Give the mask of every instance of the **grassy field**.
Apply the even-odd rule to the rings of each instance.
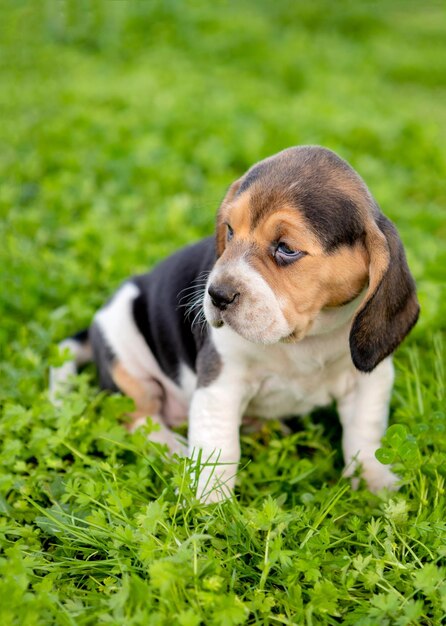
[[[446,617],[446,435],[444,358],[446,237],[446,14],[441,2],[301,2],[254,0],[209,3],[204,0],[97,0],[2,0],[0,7],[0,174],[0,621],[1,625],[164,625],[181,626],[251,624],[439,625]],[[355,493],[341,476],[340,430],[332,408],[303,418],[293,435],[282,437],[277,424],[268,423],[259,434],[243,436],[243,458],[235,501],[205,508],[194,500],[186,460],[170,460],[140,432],[129,436],[120,423],[129,401],[98,393],[93,370],[83,373],[61,408],[50,407],[46,390],[49,364],[56,361],[56,341],[88,324],[94,311],[127,275],[146,270],[167,253],[212,231],[215,211],[228,185],[254,162],[289,145],[319,143],[335,150],[361,172],[384,211],[399,228],[418,287],[422,313],[418,326],[395,355],[397,373],[390,427],[379,458],[393,463],[402,485],[397,495],[373,496],[363,486]]]

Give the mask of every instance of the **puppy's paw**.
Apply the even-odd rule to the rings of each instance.
[[[197,463],[193,470],[195,474],[196,481],[196,497],[204,504],[213,504],[225,501],[232,497],[235,484],[235,477],[237,469],[237,463],[227,462],[229,463],[221,463],[214,461],[208,460],[204,463]]]
[[[211,504],[215,504],[223,502],[227,500],[231,497],[232,493],[231,491],[223,487],[214,486],[210,489],[206,489],[201,492],[197,491],[197,496],[202,503],[207,505]]]
[[[167,428],[163,428],[158,431],[151,432],[148,438],[151,441],[162,444],[167,445],[169,455],[176,454],[181,457],[186,457],[188,451],[186,439],[180,435]]]
[[[356,475],[359,467],[359,473],[366,483],[368,488],[371,492],[376,493],[382,489],[386,489],[394,491],[398,489],[398,477],[390,470],[388,466],[382,465],[375,457],[355,460],[348,465],[344,471],[344,476],[352,478],[351,479],[353,489],[357,489],[359,485],[359,479]]]
[[[174,455],[174,453],[181,457],[187,457],[188,453],[188,448],[187,439],[179,434],[174,432],[173,437],[169,445],[170,452]]]
[[[376,463],[370,466],[363,466],[362,474],[370,491],[376,493],[382,489],[386,489],[394,491],[398,490],[398,478],[387,466],[383,465],[376,461]]]
[[[168,446],[169,454],[176,454],[182,457],[186,457],[188,452],[187,440],[179,434],[173,431],[163,423],[162,418],[154,417],[150,418],[154,428],[148,436],[148,440]],[[131,422],[125,425],[127,429],[131,434],[139,428],[147,423],[147,417],[139,415],[137,416],[133,415]]]

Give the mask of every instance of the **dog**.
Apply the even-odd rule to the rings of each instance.
[[[150,417],[160,427],[149,435],[152,440],[167,444],[171,450],[198,460],[197,495],[205,502],[217,502],[232,494],[240,455],[239,431],[243,415],[274,420],[305,413],[336,401],[343,432],[342,445],[347,475],[353,475],[359,467],[370,491],[395,487],[396,478],[389,468],[376,461],[375,452],[386,429],[394,374],[391,354],[414,326],[419,314],[415,285],[408,267],[403,246],[394,225],[384,216],[361,177],[333,151],[317,146],[291,147],[254,165],[230,186],[217,214],[216,234],[173,254],[148,273],[128,279],[96,314],[89,329],[60,343],[62,349],[69,349],[73,359],[51,372],[51,394],[54,401],[60,401],[60,391],[71,373],[88,360],[96,362],[101,388],[122,392],[133,398],[132,429]],[[188,418],[188,446],[171,430]]]

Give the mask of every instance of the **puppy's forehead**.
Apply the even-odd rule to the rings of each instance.
[[[363,181],[345,161],[329,150],[318,147],[307,146],[288,149],[253,166],[244,176],[234,200],[239,217],[244,213],[244,222],[253,229],[272,213],[285,207],[292,208],[303,216],[308,226],[316,236],[328,253],[342,244],[352,245],[364,236],[365,214],[373,208],[373,201]]]

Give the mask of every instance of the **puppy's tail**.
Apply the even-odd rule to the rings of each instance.
[[[61,404],[61,397],[62,393],[67,387],[67,381],[69,377],[76,374],[79,367],[93,360],[93,353],[89,337],[89,329],[86,329],[62,341],[58,346],[61,351],[68,349],[73,357],[58,367],[54,367],[50,368],[49,383],[49,397],[52,404],[56,406]]]

